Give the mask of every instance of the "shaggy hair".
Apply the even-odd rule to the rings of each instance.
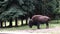
[[[40,29],[39,25],[42,24],[46,23],[44,24],[46,24],[46,28],[50,27],[49,26],[48,21],[50,21],[50,18],[48,16],[38,15],[34,15],[29,21],[29,26],[31,29],[33,25],[36,25],[38,29]]]

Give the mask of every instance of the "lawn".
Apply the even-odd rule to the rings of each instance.
[[[31,28],[30,29],[28,25],[25,26],[18,27],[6,28],[0,28],[0,31],[10,31],[21,30],[27,30],[34,29],[38,29],[36,28],[38,27],[34,26]],[[60,24],[49,24],[49,27],[52,28],[57,27],[55,26],[60,26]],[[45,29],[46,27],[45,23],[43,26],[43,23],[40,27],[42,28],[40,29]]]
[[[28,25],[24,26],[20,26],[21,24],[19,20],[18,23],[20,27],[16,27],[6,28],[0,28],[0,31],[11,31],[22,30],[29,30],[32,29],[30,30],[34,29],[38,29],[36,28],[38,27],[34,26],[31,28],[30,29]],[[49,28],[53,28],[57,26],[60,26],[60,23],[56,24],[49,23]],[[46,24],[41,24],[40,28],[41,26],[41,29],[45,29],[46,28]],[[9,24],[8,21],[6,26],[10,25]],[[52,22],[56,22],[54,19],[53,21],[49,21]],[[13,20],[13,27],[15,23],[14,22]],[[25,20],[24,23],[25,25]]]

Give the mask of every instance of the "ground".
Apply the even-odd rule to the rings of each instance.
[[[60,34],[60,26],[58,26],[54,28],[44,29],[37,29],[33,30],[35,29],[31,30],[22,30],[10,31],[4,31],[6,34],[8,32],[9,34],[13,33],[15,34],[19,33],[17,34],[21,33],[24,34],[28,33],[32,34],[30,33],[37,34],[41,33],[44,34]]]

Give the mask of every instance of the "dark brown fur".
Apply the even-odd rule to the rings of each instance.
[[[29,21],[29,26],[31,29],[33,25],[36,25],[38,29],[40,29],[39,25],[40,27],[40,24],[44,24],[45,23],[47,27],[45,28],[49,28],[48,20],[49,22],[50,20],[51,19],[47,16],[39,15],[36,15],[32,16],[32,17]]]

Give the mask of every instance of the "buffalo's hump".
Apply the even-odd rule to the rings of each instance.
[[[50,18],[47,16],[38,15],[34,15],[33,17],[32,15],[32,20],[35,21],[48,21]]]

